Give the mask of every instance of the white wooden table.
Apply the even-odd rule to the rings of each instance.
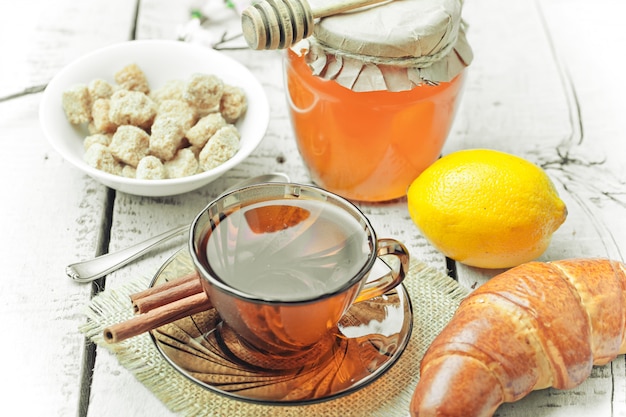
[[[133,243],[189,221],[213,196],[242,178],[272,171],[284,171],[297,181],[309,181],[295,146],[284,100],[280,53],[241,49],[223,51],[248,66],[262,83],[271,103],[271,120],[265,140],[249,159],[223,178],[196,192],[169,198],[142,198],[109,190],[69,166],[47,143],[37,121],[41,87],[71,60],[100,47],[123,40],[153,38],[176,39],[180,26],[188,21],[192,1],[144,0],[136,3],[123,0],[30,0],[0,3],[0,180],[2,185],[0,311],[2,326],[0,349],[1,367],[0,415],[45,416],[167,416],[174,415],[111,356],[87,343],[78,329],[84,322],[83,310],[100,286],[75,284],[64,275],[64,265]],[[626,247],[626,134],[624,64],[626,2],[619,0],[466,0],[464,15],[470,25],[469,38],[475,52],[461,108],[444,152],[477,147],[494,148],[518,154],[545,167],[557,185],[570,213],[542,260],[599,255],[623,260]],[[498,410],[498,416],[626,416],[626,369],[623,355],[609,365],[595,369],[591,378],[578,388],[565,392],[546,389]],[[405,242],[415,257],[445,272],[447,260],[426,242],[408,216],[404,200],[383,204],[360,205],[381,236],[393,236]],[[179,239],[106,278],[106,288],[118,287],[134,276],[152,274],[183,241]],[[470,287],[481,283],[495,272],[457,266],[458,281]]]

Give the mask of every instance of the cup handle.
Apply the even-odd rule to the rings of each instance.
[[[385,262],[390,268],[390,272],[375,280],[366,282],[356,298],[354,302],[364,301],[382,295],[390,290],[394,288],[402,282],[407,274],[409,269],[409,263],[410,257],[407,248],[397,240],[388,238],[378,239],[377,257],[388,255],[396,257],[398,262],[392,264]]]

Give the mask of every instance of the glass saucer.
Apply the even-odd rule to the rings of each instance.
[[[168,362],[183,375],[204,388],[232,398],[250,402],[279,405],[315,403],[332,399],[355,391],[372,382],[385,373],[400,357],[410,338],[413,316],[411,303],[405,288],[401,285],[383,296],[353,305],[343,317],[333,333],[317,347],[291,362],[279,361],[248,346],[238,338],[213,309],[186,317],[150,332],[156,347]],[[188,252],[185,248],[174,255],[159,269],[150,286],[158,285],[195,270]]]

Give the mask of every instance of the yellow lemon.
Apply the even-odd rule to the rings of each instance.
[[[455,152],[441,158],[424,171],[409,187],[407,197],[409,211],[411,218],[431,244],[450,258],[468,265],[485,268],[507,268],[538,258],[547,248],[554,233],[566,219],[567,210],[548,175],[538,166],[522,158],[498,151],[482,149],[474,149]]]

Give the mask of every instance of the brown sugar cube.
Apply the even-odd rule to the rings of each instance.
[[[158,106],[157,117],[164,115],[177,119],[181,126],[185,132],[191,128],[197,121],[197,114],[194,108],[187,102],[183,100],[169,99],[161,102]]]
[[[84,159],[87,164],[97,169],[111,174],[120,175],[122,171],[122,165],[112,154],[109,148],[99,143],[95,143],[87,149],[84,155]]]
[[[227,125],[227,126],[220,128],[211,138],[200,153],[199,158],[200,167],[204,170],[212,169],[222,164],[234,156],[239,148],[239,133],[233,125]]]
[[[124,165],[121,172],[121,176],[128,178],[136,178],[136,168],[132,166],[128,165]]]
[[[106,99],[110,98],[115,91],[115,87],[105,80],[101,79],[93,79],[88,85],[88,90],[92,101],[99,99]]]
[[[93,120],[92,120],[88,123],[87,127],[88,133],[90,135],[101,133],[95,126],[93,122]]]
[[[190,144],[199,148],[203,148],[211,137],[221,128],[227,125],[225,120],[219,112],[209,114],[200,119],[192,128],[187,131],[186,136],[190,143]]]
[[[154,156],[148,155],[141,159],[137,165],[136,174],[136,179],[147,179],[151,180],[160,179],[165,179],[166,175],[164,166],[160,159]]]
[[[151,91],[145,74],[138,65],[133,63],[126,66],[114,74],[115,82],[124,89],[134,91],[138,91],[147,94]]]
[[[126,90],[118,90],[111,96],[110,103],[109,117],[112,122],[118,125],[131,125],[145,128],[149,128],[156,114],[156,105],[148,96],[141,92]]]
[[[154,100],[155,102],[160,103],[166,100],[183,100],[185,85],[185,81],[178,79],[166,81],[164,85],[156,89],[151,90],[150,94],[150,98]]]
[[[98,143],[104,146],[108,146],[111,141],[112,135],[99,133],[95,133],[84,138],[83,145],[85,150],[89,149],[91,145]]]
[[[66,116],[69,122],[75,125],[84,123],[88,123],[91,119],[91,100],[87,85],[82,84],[77,84],[64,91],[62,94],[62,105]]]
[[[131,166],[136,167],[141,159],[149,154],[150,136],[143,130],[135,126],[127,125],[123,125],[118,128],[112,138],[109,148],[115,158]]]
[[[227,122],[233,124],[244,114],[247,108],[247,100],[243,89],[235,86],[225,85],[222,97],[220,103],[220,112]]]
[[[189,145],[191,146],[186,147],[186,149],[189,149],[194,155],[197,160],[199,157],[200,151],[201,153],[202,148],[199,147],[194,145]],[[199,168],[200,170],[200,167]]]
[[[156,118],[152,128],[150,139],[149,149],[151,154],[160,158],[161,160],[166,161],[172,159],[182,144],[185,134],[184,129],[175,117],[171,117],[164,115]]]
[[[97,132],[108,133],[114,133],[117,128],[117,124],[113,123],[110,118],[110,99],[101,98],[100,99],[96,99],[92,106],[92,117],[93,127]]]
[[[199,169],[199,164],[195,154],[188,148],[183,148],[178,151],[172,159],[164,163],[165,170],[168,178],[180,178],[196,174]]]
[[[220,101],[223,93],[224,85],[222,80],[215,75],[203,74],[193,74],[185,85],[184,94],[183,98],[196,108],[200,116],[219,110]]]

